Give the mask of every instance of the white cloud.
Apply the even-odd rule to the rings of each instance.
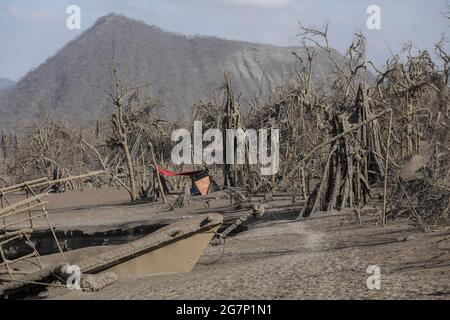
[[[250,6],[256,6],[265,8],[269,8],[284,7],[293,2],[291,1],[293,0],[221,0],[232,4]]]

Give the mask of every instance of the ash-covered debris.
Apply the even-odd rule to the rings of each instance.
[[[439,181],[433,178],[433,174],[429,167],[423,167],[417,171],[416,177],[408,180],[403,180],[399,178],[396,190],[392,196],[393,200],[391,204],[392,209],[389,216],[393,218],[406,215],[410,217],[414,223],[419,224],[426,229],[431,227],[448,226],[450,222],[450,189],[439,183]]]

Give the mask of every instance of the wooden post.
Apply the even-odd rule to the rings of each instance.
[[[164,189],[162,185],[162,184],[158,167],[156,161],[153,148],[153,146],[149,141],[150,152],[151,150],[152,161],[155,168],[158,184],[163,200],[164,205],[166,203],[166,199]]]
[[[392,129],[393,113],[391,109],[389,119],[389,128],[386,149],[385,170],[384,175],[385,173],[384,182],[384,194],[383,205],[382,222],[383,227],[386,223],[387,200],[387,192],[388,174],[389,156],[389,152],[391,136]]]
[[[305,172],[303,164],[302,166],[301,164],[299,168],[300,182],[300,193],[303,197],[303,199],[307,199],[306,183],[305,178]]]
[[[29,202],[27,205],[28,209],[28,213],[30,221],[30,227],[33,229],[34,228],[33,223],[31,210]],[[26,193],[26,197],[28,200],[29,196],[28,185],[26,189],[25,188]]]
[[[61,247],[58,239],[49,219],[46,208],[44,207],[44,203],[41,199],[42,196],[46,197],[47,195],[48,197],[48,193],[46,193],[38,195],[33,191],[33,189],[28,186],[27,187],[27,188],[30,192],[37,200],[41,205],[41,208],[44,213],[45,218],[48,226],[52,234],[63,260],[65,263],[66,259],[65,256]]]

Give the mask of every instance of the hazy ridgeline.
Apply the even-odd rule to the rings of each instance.
[[[110,105],[103,98],[112,81],[109,62],[113,54],[125,81],[131,86],[149,86],[153,95],[164,100],[166,107],[162,115],[171,120],[181,120],[190,119],[192,115],[191,106],[195,100],[208,98],[222,81],[224,72],[229,72],[242,96],[239,100],[245,105],[249,103],[254,94],[261,94],[266,98],[294,73],[297,59],[292,54],[293,49],[302,56],[303,49],[297,48],[287,48],[207,37],[189,37],[164,31],[155,26],[149,26],[142,22],[118,15],[108,15],[98,20],[94,25],[64,47],[55,55],[26,75],[0,99],[0,129],[15,125],[20,126],[24,118],[35,117],[45,109],[57,117],[86,122],[111,113]],[[334,68],[321,52],[314,62],[315,66],[314,81],[324,80]],[[333,52],[339,60],[343,59],[337,52]]]

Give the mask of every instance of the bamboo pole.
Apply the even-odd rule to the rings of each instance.
[[[28,209],[28,213],[30,220],[30,226],[33,230],[34,227],[33,224],[33,220],[31,218],[32,215],[31,210],[29,202],[27,205]],[[26,189],[26,197],[28,200],[29,196],[29,190],[28,190],[29,188],[27,184]]]
[[[387,192],[388,176],[389,156],[389,152],[391,136],[392,129],[393,115],[392,110],[390,113],[389,121],[389,125],[386,149],[385,169],[384,176],[384,189],[383,206],[382,221],[382,225],[385,226],[386,222],[387,201]]]
[[[24,234],[29,234],[33,232],[35,230],[33,229],[19,229],[21,230],[12,231],[8,232],[0,233],[0,240],[1,240],[4,242],[0,243],[0,246],[4,243],[11,241],[10,237],[13,237],[19,235],[22,239]],[[6,240],[3,241],[3,239],[8,239]]]
[[[36,219],[45,216],[45,213],[42,213],[34,215],[32,217],[28,217],[21,220],[16,221],[9,223],[7,223],[4,227],[7,228],[11,227],[12,226],[19,225],[28,221],[31,219]],[[3,226],[1,227],[3,228]]]
[[[14,211],[23,206],[27,206],[26,205],[35,201],[38,201],[47,196],[48,196],[48,193],[44,193],[42,194],[36,195],[27,199],[19,201],[10,205],[10,206],[0,209],[0,216],[11,211]],[[27,208],[24,209],[27,210]]]
[[[1,214],[0,217],[3,218],[9,217],[25,211],[29,211],[30,213],[31,209],[33,209],[39,207],[43,204],[47,204],[49,202],[47,201],[39,201],[31,205],[29,203],[26,207],[18,208],[17,208],[10,212]],[[30,220],[31,219],[31,215],[29,215]],[[34,227],[30,228],[33,229]]]
[[[152,143],[149,142],[150,152],[151,150],[152,161],[155,168],[158,184],[163,200],[164,205],[166,203],[166,199],[164,189],[162,185],[161,179],[160,176],[159,169],[157,165],[154,153],[154,151]]]
[[[38,201],[41,205],[42,210],[44,213],[45,218],[48,226],[52,234],[58,248],[62,257],[64,262],[66,262],[66,260],[65,256],[61,247],[58,239],[50,221],[46,210],[44,204],[41,199],[38,199]],[[27,189],[35,196],[37,196],[35,192],[30,188]]]
[[[27,186],[32,186],[37,183],[43,182],[48,180],[48,178],[47,177],[44,177],[37,179],[10,186],[2,188],[0,188],[0,193],[7,194],[12,192],[19,191]]]

